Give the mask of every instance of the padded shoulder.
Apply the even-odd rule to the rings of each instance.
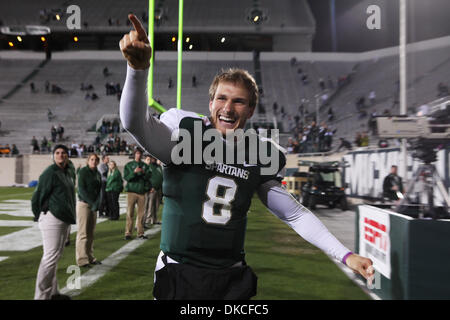
[[[161,114],[160,121],[166,125],[171,131],[173,131],[179,128],[180,123],[182,119],[187,117],[194,118],[202,119],[197,113],[189,111],[181,110],[176,108],[172,108],[167,111]]]

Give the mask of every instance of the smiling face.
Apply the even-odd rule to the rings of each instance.
[[[240,128],[244,128],[246,121],[254,114],[255,107],[250,107],[249,101],[250,99],[248,90],[246,89],[244,85],[238,82],[235,83],[226,81],[221,81],[218,85],[213,98],[209,104],[212,122],[215,128],[225,135],[227,130],[234,130]]]

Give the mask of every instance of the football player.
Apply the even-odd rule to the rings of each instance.
[[[172,149],[182,140],[179,133],[183,130],[194,135],[200,127],[202,135],[213,128],[224,138],[220,141],[226,151],[230,140],[225,138],[231,133],[244,128],[246,121],[253,115],[258,99],[258,90],[255,80],[247,71],[239,69],[229,69],[215,77],[210,88],[209,117],[202,117],[193,112],[171,109],[161,115],[160,121],[149,114],[146,88],[148,71],[152,52],[147,35],[141,23],[134,15],[130,14],[129,18],[135,28],[120,40],[120,49],[127,62],[127,74],[120,104],[120,116],[124,127],[145,150],[164,163],[163,193],[165,197],[163,212],[160,252],[155,270],[154,298],[159,299],[248,299],[256,294],[256,276],[245,262],[244,241],[248,210],[255,192],[270,211],[296,231],[299,235],[331,256],[338,259],[354,271],[369,279],[373,277],[372,261],[353,253],[339,242],[311,212],[300,204],[281,186],[282,170],[285,164],[285,156],[273,142],[258,136],[258,147],[272,149],[271,159],[278,163],[278,169],[271,174],[263,173],[263,162],[258,158],[255,164],[237,163],[234,159],[213,163],[186,161],[182,163],[173,160]],[[245,158],[249,156],[248,146],[244,146]],[[200,151],[205,151],[204,143]],[[233,140],[237,145],[241,142]]]

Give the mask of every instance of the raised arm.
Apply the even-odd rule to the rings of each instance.
[[[156,158],[165,164],[170,163],[170,158],[172,147],[176,144],[171,139],[171,130],[164,124],[149,114],[147,91],[147,81],[148,71],[152,51],[145,31],[141,23],[133,14],[128,16],[135,29],[123,36],[119,43],[120,49],[127,62],[127,74],[120,102],[120,117],[124,128],[129,132],[139,145]]]
[[[275,179],[262,184],[258,190],[258,196],[267,208],[275,215],[287,224],[299,234],[303,238],[329,255],[339,260],[352,269],[355,273],[359,273],[367,279],[371,278],[373,275],[372,261],[371,260],[352,253],[333,236],[329,231],[315,215],[296,201]]]

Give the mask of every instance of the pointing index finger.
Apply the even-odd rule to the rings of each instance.
[[[139,39],[147,43],[148,43],[148,40],[146,32],[142,24],[137,17],[133,14],[129,14],[128,19],[129,17],[129,19],[133,25],[134,28],[138,34]]]

